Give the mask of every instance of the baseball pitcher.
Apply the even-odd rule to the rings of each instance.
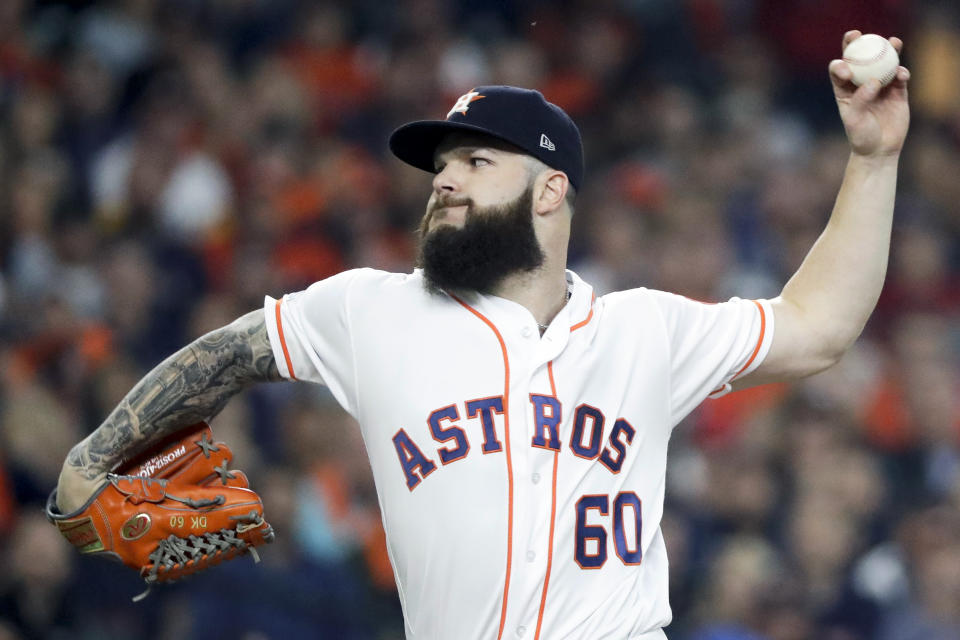
[[[70,451],[49,508],[51,517],[81,550],[116,553],[157,582],[217,560],[214,541],[239,538],[222,556],[234,556],[271,538],[258,499],[243,476],[230,478],[223,455],[210,463],[210,436],[201,425],[242,389],[257,382],[297,380],[323,384],[360,425],[371,462],[408,639],[662,639],[670,618],[667,557],[661,531],[668,441],[673,427],[707,397],[754,385],[808,376],[834,364],[859,335],[878,298],[887,264],[898,160],[908,126],[907,69],[900,66],[891,85],[853,85],[848,64],[835,59],[828,69],[851,150],[844,178],[828,225],[779,297],[768,300],[734,299],[710,305],[644,287],[600,296],[565,265],[576,193],[585,183],[581,136],[572,119],[536,91],[504,86],[478,86],[460,97],[442,120],[413,122],[394,131],[388,144],[397,158],[435,175],[420,230],[419,267],[409,274],[353,269],[277,299],[184,347],[150,372],[92,434]],[[165,506],[187,523],[233,508],[206,532],[183,525],[162,531],[163,553],[135,554],[124,547],[150,538],[138,505]],[[175,474],[138,473],[144,459],[166,461],[173,451],[187,451],[202,467],[186,482]],[[204,538],[209,554],[189,538]],[[843,44],[861,35],[851,30]]]

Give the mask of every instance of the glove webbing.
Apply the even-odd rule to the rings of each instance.
[[[179,565],[186,565],[193,563],[193,568],[200,568],[209,564],[215,564],[228,555],[237,555],[248,550],[258,564],[259,556],[255,548],[236,535],[237,530],[224,528],[218,531],[205,533],[201,536],[191,535],[187,539],[171,535],[159,541],[158,546],[148,557],[152,564],[143,575],[148,590],[132,599],[137,602],[149,594],[151,588],[158,580],[161,569],[171,569]],[[263,519],[253,510],[247,516],[232,516],[231,519],[238,521],[238,527],[252,528],[262,525]],[[263,537],[272,539],[273,534],[272,530]]]

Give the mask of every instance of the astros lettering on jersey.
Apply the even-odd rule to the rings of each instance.
[[[541,336],[533,315],[520,304],[488,294],[458,296],[427,291],[420,270],[404,275],[359,268],[264,304],[268,330],[280,371],[287,378],[322,383],[360,425],[373,471],[408,638],[490,639],[495,638],[665,638],[662,628],[670,622],[666,551],[659,527],[663,509],[667,447],[672,428],[710,393],[722,393],[733,379],[757,368],[773,340],[773,315],[768,302],[736,299],[713,305],[643,288],[599,296],[573,272],[567,271],[569,300]]]

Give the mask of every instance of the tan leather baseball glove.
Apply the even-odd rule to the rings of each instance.
[[[250,489],[245,473],[228,468],[233,456],[228,446],[221,442],[213,442],[210,427],[205,423],[198,423],[182,431],[109,474],[106,481],[81,509],[69,514],[58,513],[55,489],[48,499],[46,513],[65,538],[82,552],[109,555],[138,571],[148,585],[148,590],[133,600],[144,598],[153,584],[175,581],[185,576],[249,552],[258,560],[254,547],[273,541],[273,530],[263,517],[263,505],[258,495]]]

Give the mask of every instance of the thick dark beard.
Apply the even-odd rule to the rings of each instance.
[[[501,205],[477,209],[469,202],[464,226],[460,229],[446,224],[421,235],[418,262],[423,269],[427,287],[431,290],[471,290],[489,294],[506,277],[515,273],[531,272],[541,267],[545,257],[534,232],[532,208],[532,185],[514,201]]]

